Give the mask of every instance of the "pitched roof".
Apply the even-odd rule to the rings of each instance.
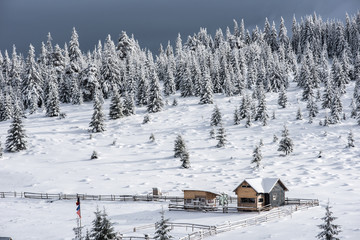
[[[289,191],[288,190],[284,184],[283,184],[279,178],[248,178],[250,179],[246,179],[233,191],[235,192],[240,186],[243,182],[247,182],[257,193],[267,193],[271,192],[271,191],[278,182],[283,187],[285,191]]]
[[[209,193],[219,196],[220,194],[205,190],[197,190],[189,189],[185,189],[181,191],[184,191],[182,192],[188,191],[203,192]]]

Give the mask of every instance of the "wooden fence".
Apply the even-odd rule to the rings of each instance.
[[[22,193],[14,192],[0,192],[0,198],[18,197],[23,198],[35,199],[58,200],[76,200],[79,196],[81,200],[87,200],[110,201],[163,201],[180,202],[184,201],[183,197],[173,196],[165,196],[149,195],[151,194],[145,195],[99,195],[77,194],[67,194],[59,193],[55,194],[45,193],[21,192]]]
[[[250,218],[245,219],[238,221],[225,223],[220,225],[214,226],[208,229],[201,229],[188,235],[181,238],[178,240],[198,240],[221,233],[245,227],[260,224],[271,220],[280,218],[280,217],[292,215],[292,213],[300,210],[307,209],[311,207],[319,206],[319,201],[316,199],[307,199],[304,204],[296,205],[292,205],[289,207],[282,207],[274,209],[269,212],[265,214],[261,214],[261,215]]]

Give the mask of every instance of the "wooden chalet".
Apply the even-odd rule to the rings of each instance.
[[[208,191],[198,190],[183,190],[184,194],[184,206],[189,208],[206,207],[215,207],[216,205],[216,198],[219,194]]]
[[[281,206],[285,204],[285,191],[288,191],[287,187],[285,186],[279,178],[255,178],[251,179],[245,179],[234,191],[237,196],[237,201],[238,211],[245,210],[259,210],[263,209],[267,207],[274,207]]]

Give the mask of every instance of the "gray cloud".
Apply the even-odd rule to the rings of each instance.
[[[246,27],[253,28],[256,24],[262,29],[265,17],[278,24],[282,15],[287,23],[289,33],[293,14],[299,21],[301,16],[312,14],[315,11],[325,19],[330,18],[344,19],[345,13],[355,14],[360,7],[360,0],[303,0],[299,1],[281,0],[190,0],[105,0],[101,1],[93,0],[64,0],[60,1],[50,0],[0,0],[0,50],[12,49],[12,44],[15,44],[20,52],[26,53],[29,44],[33,43],[38,52],[41,41],[46,41],[47,32],[51,32],[55,43],[62,45],[69,41],[72,27],[75,26],[79,32],[81,49],[85,51],[92,49],[99,39],[104,40],[107,34],[112,34],[113,40],[117,40],[119,33],[125,29],[129,35],[133,33],[143,47],[156,51],[161,43],[166,45],[168,40],[174,41],[179,31],[182,35],[184,41],[187,36],[199,31],[199,27],[206,27],[209,33],[215,33],[216,28],[232,27],[232,19],[240,21],[243,17]]]

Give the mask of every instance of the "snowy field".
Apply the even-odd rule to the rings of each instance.
[[[151,122],[142,124],[146,108],[138,108],[136,115],[118,120],[106,120],[106,132],[89,135],[88,128],[92,113],[92,104],[88,103],[78,106],[61,104],[61,111],[67,114],[66,119],[46,118],[44,112],[39,112],[23,120],[28,138],[28,150],[17,153],[5,153],[0,160],[0,191],[105,194],[149,194],[153,187],[159,187],[170,195],[182,196],[182,189],[202,189],[234,195],[233,191],[244,178],[259,177],[279,177],[288,188],[287,197],[319,199],[321,207],[295,213],[291,216],[271,222],[218,235],[211,239],[314,239],[319,231],[317,227],[325,213],[324,207],[329,199],[334,215],[339,218],[334,223],[342,225],[341,239],[359,239],[360,235],[360,133],[356,120],[349,118],[341,123],[327,127],[319,126],[319,121],[324,119],[326,112],[322,108],[312,124],[308,123],[306,103],[301,101],[301,92],[292,82],[287,94],[289,101],[288,108],[280,109],[277,104],[277,94],[268,94],[266,98],[269,116],[275,110],[276,120],[269,120],[268,126],[262,126],[260,122],[254,122],[250,128],[245,128],[244,121],[239,125],[233,125],[233,112],[240,104],[242,98],[215,95],[215,101],[222,114],[228,142],[225,148],[216,148],[217,141],[209,136],[211,114],[215,105],[198,105],[199,98],[181,98],[178,94],[170,97],[164,111],[150,115]],[[72,228],[76,226],[75,201],[58,201],[52,202],[15,198],[0,199],[0,236],[10,236],[14,239],[70,239],[74,236]],[[230,214],[178,212],[167,212],[167,203],[81,201],[83,225],[90,229],[96,207],[105,208],[114,225],[116,231],[127,232],[134,227],[153,223],[160,219],[159,211],[164,207],[171,221],[214,225],[249,217],[254,213]],[[174,141],[178,133],[185,139],[190,155],[191,169],[181,169],[179,159],[173,158]],[[283,158],[277,150],[279,144],[272,141],[275,133],[280,140],[284,123],[288,126],[290,138],[294,141],[294,152],[289,156]],[[251,164],[253,148],[259,144],[261,138],[264,144],[262,151],[264,168],[259,171],[254,170]],[[347,92],[342,98],[345,114],[350,117],[350,102],[353,92],[354,82],[348,85]],[[0,123],[1,142],[4,146],[10,121]],[[355,148],[346,148],[349,130],[354,132]],[[304,116],[304,120],[294,120],[299,106]],[[99,159],[89,160],[93,150],[98,151]],[[109,101],[105,101],[103,110],[108,115]],[[186,235],[186,231],[175,231],[174,236]],[[170,106],[175,96],[179,106]],[[155,142],[148,141],[152,132],[156,138]],[[146,233],[153,234],[155,229],[146,229]],[[318,158],[318,152],[322,150],[322,158]]]

